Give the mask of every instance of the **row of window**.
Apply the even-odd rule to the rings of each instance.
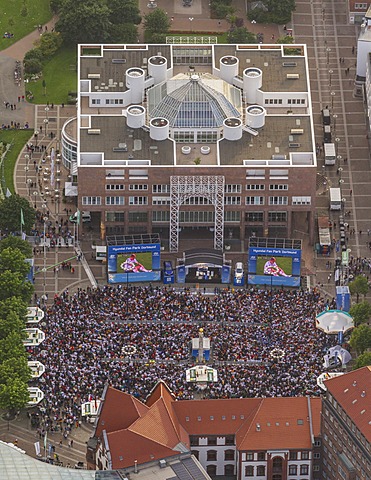
[[[226,184],[224,188],[224,193],[242,193],[242,184]],[[170,193],[170,185],[152,185],[152,193]],[[148,184],[129,184],[129,191],[148,191]],[[244,186],[247,191],[254,190],[265,190],[265,184],[248,184]],[[288,190],[288,184],[269,184],[269,190]],[[125,185],[123,184],[106,184],[106,190],[125,190]]]
[[[211,435],[207,437],[207,445],[210,446],[216,446],[217,444],[217,440],[219,437]],[[225,445],[234,445],[234,435],[226,435],[224,438]],[[200,437],[192,435],[190,437],[190,442],[191,446],[195,446],[200,444],[199,443]],[[187,423],[189,421],[189,417],[187,416],[186,415],[186,419]],[[210,420],[214,420],[214,416],[210,416]],[[222,416],[222,420],[226,420],[226,416]],[[232,419],[236,419],[236,417],[232,415]],[[201,421],[201,417],[198,417],[199,421]],[[204,436],[200,438],[204,439]],[[213,450],[210,451],[213,452]]]
[[[300,459],[301,460],[309,460],[310,456],[310,455],[309,451],[305,450],[306,451],[301,451],[299,456],[299,452],[295,451],[290,451],[289,454],[289,460],[291,461]],[[265,461],[266,459],[265,452],[247,452],[246,455],[246,461],[255,461],[253,460],[261,461]]]
[[[210,200],[204,197],[190,197],[184,201],[184,205],[209,205],[211,204]],[[285,196],[268,196],[268,205],[288,205],[289,201],[289,197]],[[105,196],[105,205],[125,205],[125,196]],[[245,205],[265,205],[265,196],[249,196],[245,198]],[[128,199],[129,205],[148,205],[148,196],[130,196]],[[82,205],[101,205],[101,196],[84,196],[82,199]],[[303,196],[292,196],[292,205],[311,205],[311,197]],[[224,205],[241,205],[243,197],[235,196],[226,196],[224,199]],[[170,197],[154,197],[152,200],[152,205],[170,205]]]
[[[281,99],[265,99],[264,101],[265,105],[281,105],[283,104],[283,100]],[[306,99],[287,99],[287,104],[294,105],[292,104],[301,105],[305,105],[306,103]]]
[[[105,104],[108,105],[123,105],[123,99],[105,99]],[[101,99],[97,98],[97,99],[92,98],[92,105],[101,105]]]
[[[231,461],[235,460],[235,451],[231,449],[224,450],[224,462],[225,461]],[[207,461],[217,461],[218,457],[218,451],[214,450],[208,450],[207,453]],[[223,455],[223,451],[219,451],[219,457],[221,453]]]
[[[245,477],[261,476],[265,476],[266,468],[264,465],[255,466],[249,465],[245,467]],[[308,475],[309,473],[309,465],[300,465],[300,467],[299,467],[295,465],[290,465],[288,474],[291,475],[298,475],[299,471],[301,475]]]

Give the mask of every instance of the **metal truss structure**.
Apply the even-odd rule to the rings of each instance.
[[[179,243],[179,213],[181,205],[188,199],[192,197],[198,196],[206,198],[215,207],[214,232],[214,248],[217,250],[223,250],[224,225],[224,187],[225,181],[224,176],[218,176],[171,176],[170,181],[170,193],[171,197],[170,210],[170,252],[177,252]]]

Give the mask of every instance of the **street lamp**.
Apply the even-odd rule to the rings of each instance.
[[[335,97],[336,93],[332,91],[330,94],[331,96],[331,109],[333,109],[334,99],[334,95]]]
[[[36,130],[34,133],[35,142],[35,146],[37,149],[38,143],[37,144],[38,139],[39,131]]]
[[[341,138],[337,137],[335,138],[336,156],[338,153],[338,151],[340,139]]]
[[[332,84],[332,77],[333,71],[331,68],[329,71],[329,85],[331,88]]]
[[[190,30],[192,33],[192,23],[194,19],[194,17],[189,17],[190,25]]]
[[[331,49],[329,46],[326,50],[327,58],[327,66],[329,63],[329,55],[331,51]]]
[[[48,117],[49,108],[47,105],[45,108],[46,116],[47,119]]]
[[[37,206],[37,202],[36,204],[38,193],[39,192],[35,191],[33,192],[34,200],[34,207],[36,210]]]
[[[47,135],[48,120],[46,117],[43,121],[45,126],[45,134]]]
[[[30,195],[31,184],[33,183],[31,178],[28,178],[27,180],[28,194]]]
[[[338,116],[337,114],[333,114],[334,124],[334,130],[336,136],[336,124]]]

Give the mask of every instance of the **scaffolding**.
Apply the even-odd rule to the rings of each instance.
[[[223,250],[224,225],[224,185],[225,181],[224,176],[171,176],[170,181],[170,193],[171,197],[170,208],[170,252],[178,252],[179,238],[179,213],[181,205],[188,199],[195,196],[200,196],[205,198],[215,207],[214,232],[214,249],[219,250]]]

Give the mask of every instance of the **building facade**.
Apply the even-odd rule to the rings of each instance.
[[[73,173],[77,171],[79,209],[90,211],[102,232],[111,234],[160,233],[162,237],[169,240],[170,249],[176,252],[182,232],[200,228],[214,235],[214,247],[222,248],[224,237],[243,239],[251,235],[289,238],[300,222],[313,241],[316,180],[316,157],[313,130],[306,46],[253,45],[80,45],[78,59],[78,111],[75,139],[71,135],[72,128],[65,129],[62,157]],[[77,146],[76,162],[73,158],[74,139]]]
[[[340,480],[365,480],[371,478],[371,387],[371,367],[365,367],[342,376],[336,377],[326,382],[327,392],[323,402],[321,431],[322,429],[323,453],[323,479]]]
[[[322,478],[319,466],[321,399],[307,397],[223,399],[215,400],[190,400],[176,401],[164,383],[160,382],[144,404],[124,393],[109,387],[105,391],[99,411],[93,436],[88,443],[87,461],[89,468],[110,469],[127,468],[133,465],[191,452],[211,477],[230,477],[240,480],[318,480]]]

